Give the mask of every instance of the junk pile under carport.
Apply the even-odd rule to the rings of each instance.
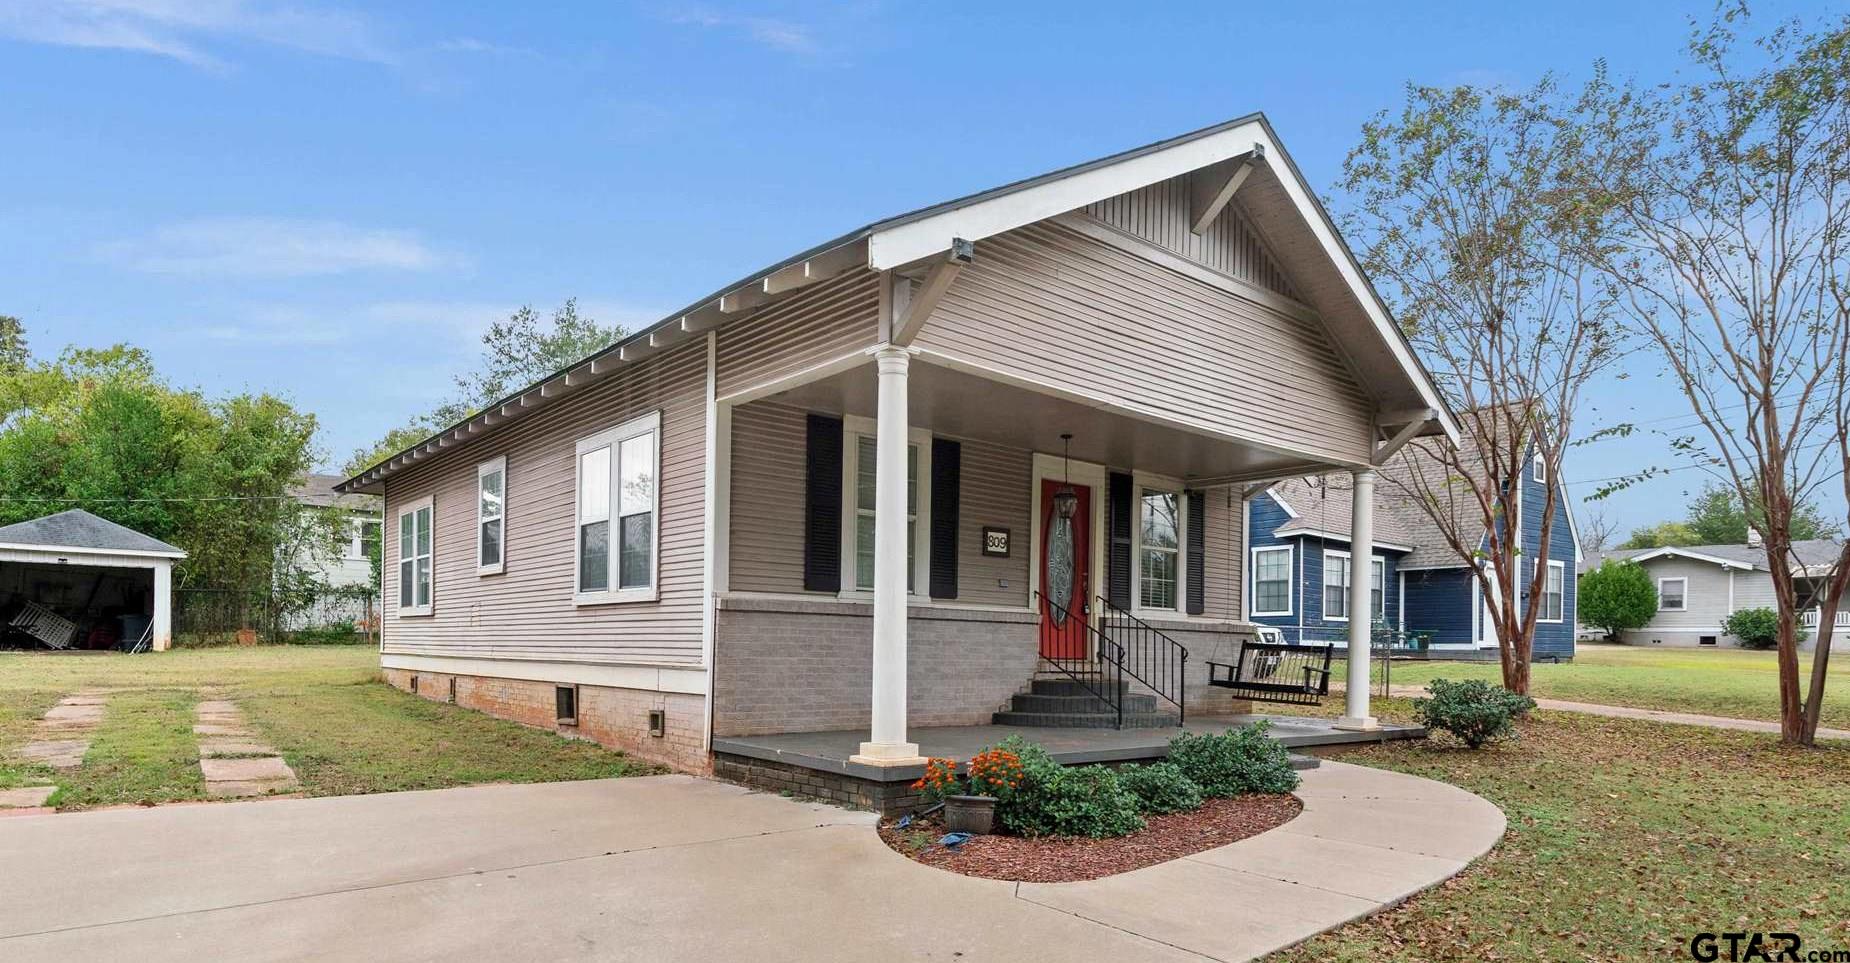
[[[82,510],[72,510],[0,528],[0,648],[145,651],[166,649],[171,643],[171,573],[173,564],[186,556],[181,549]]]

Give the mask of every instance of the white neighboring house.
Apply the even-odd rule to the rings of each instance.
[[[1746,608],[1777,608],[1765,551],[1760,545],[1714,545],[1617,550],[1592,555],[1587,561],[1589,571],[1608,559],[1633,561],[1645,567],[1658,589],[1659,612],[1646,626],[1622,634],[1621,643],[1638,645],[1693,646],[1737,645],[1738,640],[1724,631],[1721,624],[1730,614]],[[1811,589],[1806,580],[1825,577],[1842,544],[1829,538],[1794,542],[1793,549],[1798,559],[1792,574],[1800,580],[1801,597]],[[1833,651],[1850,651],[1850,595],[1839,603],[1833,638]],[[1816,608],[1803,612],[1801,626],[1808,634],[1801,648],[1810,649],[1815,641],[1820,613]],[[1584,632],[1599,632],[1583,626]]]
[[[346,517],[338,519],[330,544],[316,543],[299,548],[287,565],[311,574],[330,588],[374,585],[374,572],[370,557],[377,552],[381,530],[380,504],[377,496],[338,493],[333,488],[344,476],[311,473],[289,491],[292,498],[306,510],[335,510]],[[289,618],[289,628],[300,628],[350,619],[357,621],[365,618],[366,602],[362,598],[329,599]]]

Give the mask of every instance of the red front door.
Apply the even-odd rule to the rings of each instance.
[[[1091,487],[1048,479],[1041,482],[1041,539],[1038,563],[1042,597],[1040,644],[1040,656],[1052,659],[1085,659],[1089,654],[1087,623],[1089,615],[1091,545]],[[1069,486],[1078,498],[1070,519],[1060,518],[1055,495]]]

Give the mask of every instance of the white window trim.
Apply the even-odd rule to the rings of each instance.
[[[430,556],[431,584],[430,599],[426,604],[406,606],[401,603],[397,608],[399,617],[418,617],[433,615],[436,594],[437,570],[435,564],[436,546],[434,496],[427,496],[407,503],[399,509],[394,517],[395,527],[392,537],[398,540],[400,550],[394,559],[395,581],[398,597],[402,600],[403,564],[404,559],[401,532],[404,517],[428,509],[430,513],[431,525],[430,539],[431,545]],[[414,561],[413,568],[414,587],[416,566]],[[412,555],[413,560],[424,556]],[[415,546],[415,520],[413,540]]]
[[[364,561],[369,559],[365,551],[364,535],[365,527],[369,524],[382,525],[382,520],[362,515],[351,517],[347,549],[343,556],[346,561]]]
[[[1537,620],[1539,623],[1554,624],[1563,624],[1565,620],[1566,604],[1566,562],[1551,560],[1547,563],[1547,569],[1551,572],[1560,570],[1562,579],[1559,595],[1561,602],[1561,617],[1552,619],[1541,616],[1545,613],[1549,593],[1547,577],[1545,577],[1541,586],[1543,597]]]
[[[659,600],[661,563],[661,464],[664,445],[660,430],[661,412],[653,411],[576,442],[573,465],[571,497],[574,504],[574,522],[571,532],[573,602],[579,606],[650,602]],[[618,487],[621,483],[621,468],[618,448],[624,441],[654,431],[654,485],[651,493],[652,535],[650,582],[647,586],[618,588],[620,561],[620,503]],[[610,447],[610,557],[609,588],[601,591],[579,591],[578,584],[581,572],[581,506],[579,473],[584,453],[605,447]]]
[[[1132,528],[1131,602],[1133,614],[1150,614],[1168,618],[1186,615],[1188,609],[1187,588],[1188,557],[1187,548],[1189,542],[1187,493],[1179,480],[1133,471],[1134,518]],[[1171,494],[1177,498],[1177,533],[1176,604],[1174,608],[1150,608],[1143,605],[1141,588],[1142,562],[1142,497],[1146,491]]]
[[[1285,600],[1285,608],[1281,611],[1260,611],[1255,608],[1249,614],[1254,617],[1289,616],[1293,614],[1294,602],[1294,579],[1292,575],[1295,562],[1293,546],[1288,544],[1277,546],[1256,546],[1251,549],[1251,562],[1249,572],[1249,592],[1251,598],[1256,605],[1259,564],[1258,559],[1261,554],[1282,552],[1286,555]]]
[[[504,573],[507,552],[508,480],[506,467],[507,461],[504,454],[478,464],[476,497],[475,552],[477,576],[497,575]],[[498,473],[501,479],[501,505],[498,519],[501,524],[501,546],[498,562],[487,566],[481,563],[483,544],[482,530],[484,522],[492,519],[484,518],[482,511],[481,482],[485,477]],[[576,501],[577,493],[575,488],[573,496]]]
[[[1320,579],[1319,608],[1319,616],[1323,621],[1348,623],[1349,615],[1333,616],[1326,614],[1329,559],[1333,557],[1352,560],[1352,553],[1347,550],[1325,549],[1323,574]],[[1382,573],[1382,610],[1379,617],[1385,621],[1387,594],[1385,556],[1373,555],[1371,559],[1371,580],[1373,569],[1378,568]],[[1346,609],[1352,598],[1353,567],[1351,566],[1350,578],[1352,584],[1345,586],[1344,603]],[[1372,580],[1370,597],[1372,605]]]
[[[841,557],[841,586],[837,597],[846,600],[870,602],[874,594],[871,588],[859,588],[857,584],[857,547],[855,541],[858,521],[857,486],[859,438],[878,439],[877,420],[861,416],[848,415],[843,418]],[[918,448],[918,486],[915,522],[917,530],[911,583],[913,587],[908,593],[908,604],[930,604],[931,461],[932,433],[927,429],[911,428],[908,432],[908,443]]]
[[[1532,480],[1538,483],[1546,484],[1548,480],[1546,460],[1538,450],[1532,458]]]
[[[1668,611],[1681,612],[1688,611],[1688,577],[1662,577],[1657,580],[1658,588],[1658,597],[1659,611]],[[1682,583],[1682,590],[1679,594],[1682,604],[1673,608],[1665,606],[1663,602],[1664,596],[1664,585],[1670,582]]]

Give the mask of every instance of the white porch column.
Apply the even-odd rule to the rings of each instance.
[[[172,562],[164,559],[156,564],[153,569],[152,630],[151,648],[155,651],[165,651],[171,646],[171,616],[172,612],[171,583]]]
[[[878,351],[878,399],[872,669],[871,737],[850,761],[879,765],[913,764],[921,761],[917,744],[906,742],[907,634],[907,520],[909,424],[907,378],[909,355],[905,349],[889,346]]]
[[[1349,623],[1345,714],[1335,725],[1341,729],[1364,730],[1378,728],[1378,722],[1370,713],[1370,657],[1372,618],[1372,577],[1374,492],[1376,476],[1373,470],[1352,471],[1352,503]]]

